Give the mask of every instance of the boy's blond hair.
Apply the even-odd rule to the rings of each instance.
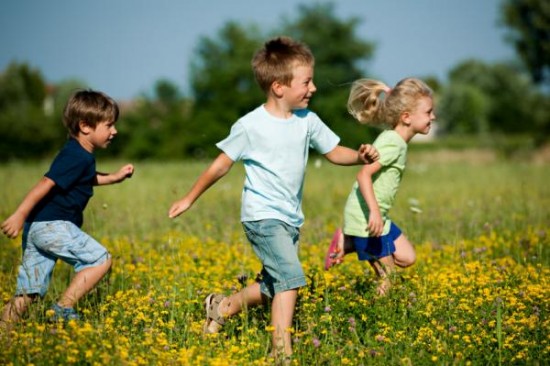
[[[72,95],[65,106],[63,114],[63,124],[68,129],[69,133],[72,137],[76,137],[80,131],[80,122],[84,122],[93,128],[100,122],[116,122],[119,115],[119,108],[116,102],[110,97],[104,93],[87,89],[89,90],[79,90]]]
[[[406,112],[410,112],[415,109],[418,102],[421,97],[432,97],[433,93],[429,86],[419,79],[413,78],[405,78],[398,82],[393,89],[389,88],[385,83],[371,79],[360,79],[353,82],[348,100],[347,107],[350,114],[362,124],[379,125],[385,124],[393,128],[399,123],[402,113]]]
[[[256,52],[251,62],[255,78],[261,88],[265,93],[269,92],[273,82],[277,81],[284,85],[290,85],[293,77],[293,71],[296,66],[314,66],[314,57],[308,46],[303,43],[294,40],[289,37],[282,36],[267,41],[261,49]]]

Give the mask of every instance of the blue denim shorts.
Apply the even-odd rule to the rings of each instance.
[[[277,293],[305,286],[306,282],[305,276],[298,256],[299,236],[299,228],[287,224],[279,220],[273,219],[265,219],[265,220],[242,222],[246,236],[252,245],[254,251],[259,258],[262,264],[260,287],[262,293],[271,298]]]
[[[378,237],[361,237],[351,236],[354,246],[358,256],[359,260],[374,260],[391,255],[396,251],[394,242],[402,233],[400,229],[392,221],[388,234]]]
[[[56,261],[60,259],[73,266],[76,272],[99,265],[106,261],[111,256],[103,246],[81,230],[77,225],[67,221],[47,221],[45,222],[36,222],[29,224],[25,224],[22,241],[23,253],[22,263],[19,268],[16,291],[16,295],[31,294],[38,294],[43,297],[48,289]]]

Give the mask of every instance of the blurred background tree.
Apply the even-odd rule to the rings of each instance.
[[[265,39],[258,27],[252,26],[245,27],[233,22],[228,22],[219,32],[216,39],[204,37],[199,40],[196,54],[191,63],[191,78],[190,83],[193,102],[191,117],[184,125],[180,126],[180,135],[184,137],[186,144],[185,152],[188,156],[201,157],[214,154],[218,151],[215,144],[227,135],[230,127],[237,119],[265,101],[264,95],[257,85],[253,76],[250,63],[254,53]]]
[[[42,75],[39,70],[34,69],[26,63],[11,63],[0,75],[0,131],[2,131],[2,138],[0,142],[0,156],[4,158],[27,158],[39,156],[50,152],[63,131],[54,120],[54,106],[52,102],[52,96],[48,94],[47,86]]]
[[[550,3],[546,0],[507,0],[503,2],[502,11],[502,16],[504,24],[508,26],[510,42],[514,45],[518,55],[529,71],[535,83],[549,85],[550,81]]]

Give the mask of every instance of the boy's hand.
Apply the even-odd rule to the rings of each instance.
[[[4,234],[10,238],[16,238],[20,231],[23,226],[25,218],[24,216],[16,212],[3,222],[1,227]]]
[[[134,165],[130,164],[125,164],[118,172],[118,173],[122,178],[123,180],[127,178],[132,178],[132,174],[134,174]]]
[[[176,201],[171,207],[169,211],[169,218],[174,218],[178,216],[189,209],[191,206],[187,200],[183,199],[182,200]]]
[[[373,145],[367,144],[362,144],[358,150],[359,157],[362,162],[366,164],[370,164],[378,160],[379,158],[379,154],[377,150]]]
[[[118,183],[119,182],[124,180],[127,178],[131,178],[134,172],[134,167],[132,164],[128,164],[119,169],[119,170],[116,174]]]

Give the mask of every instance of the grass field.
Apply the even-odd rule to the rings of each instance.
[[[325,273],[321,267],[326,247],[334,229],[341,225],[343,206],[357,170],[353,167],[336,167],[312,158],[307,172],[304,203],[306,221],[301,231],[301,256],[309,284],[301,290],[293,331],[295,365],[464,365],[550,364],[550,209],[550,173],[549,164],[500,160],[484,150],[461,153],[433,151],[410,153],[408,168],[391,215],[417,247],[418,261],[413,267],[400,271],[389,297],[375,297],[373,272],[350,255],[342,265]],[[229,293],[253,280],[260,267],[240,228],[239,215],[243,170],[239,164],[199,200],[189,213],[173,221],[166,218],[170,203],[183,195],[206,165],[198,162],[137,163],[134,178],[119,185],[97,188],[85,214],[84,230],[100,240],[114,255],[113,273],[78,305],[85,320],[63,324],[46,323],[46,311],[73,275],[69,266],[59,263],[47,298],[33,306],[26,319],[15,327],[0,347],[0,364],[15,365],[270,365],[270,345],[269,311],[258,307],[231,319],[219,335],[202,336],[203,298],[212,291]],[[0,164],[0,221],[6,218],[46,170],[49,162]],[[4,302],[12,296],[21,252],[19,239],[0,238],[0,294]],[[119,163],[98,161],[98,170],[115,170]]]

